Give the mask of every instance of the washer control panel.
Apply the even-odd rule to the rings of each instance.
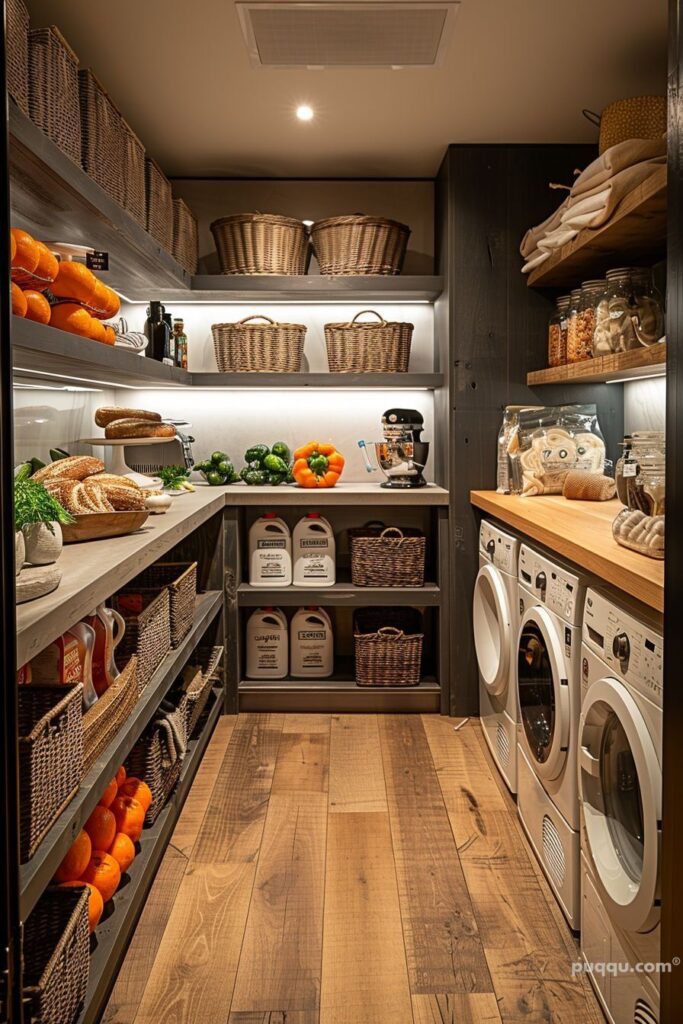
[[[492,564],[501,571],[513,576],[517,576],[518,568],[518,558],[520,543],[518,539],[504,532],[488,520],[482,520],[480,528],[480,553]]]
[[[661,621],[647,609],[629,607],[610,593],[591,588],[586,593],[583,627],[583,642],[607,664],[616,677],[623,679],[658,703],[661,703],[663,676],[663,641]]]
[[[569,567],[549,558],[525,544],[520,547],[518,576],[520,584],[530,591],[538,601],[571,625],[579,625],[584,600],[586,581]]]

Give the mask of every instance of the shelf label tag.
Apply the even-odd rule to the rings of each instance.
[[[86,266],[93,271],[107,271],[109,268],[109,256],[108,252],[100,251],[92,251],[86,253]]]

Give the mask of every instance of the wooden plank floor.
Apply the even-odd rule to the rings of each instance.
[[[586,977],[570,975],[578,951],[517,823],[515,806],[493,768],[475,719],[456,730],[454,720],[435,716],[315,715],[245,715],[220,721],[146,905],[103,1018],[104,1024],[385,1024],[599,1024],[603,1020]]]

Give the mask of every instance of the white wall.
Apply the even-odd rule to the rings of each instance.
[[[642,430],[665,430],[666,404],[666,381],[665,376],[637,381],[629,382],[624,385],[624,425],[625,433]]]
[[[19,463],[33,456],[49,462],[49,448],[54,447],[64,448],[75,454],[89,454],[91,449],[74,443],[81,438],[90,437],[101,432],[94,425],[94,411],[98,406],[126,402],[125,398],[116,399],[113,390],[66,390],[55,388],[32,388],[14,387],[14,436],[15,462]],[[118,392],[122,396],[131,392]]]

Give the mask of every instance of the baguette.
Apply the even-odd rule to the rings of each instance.
[[[80,481],[91,475],[104,471],[104,463],[100,459],[90,456],[70,456],[58,460],[38,470],[31,478],[36,482],[45,482],[49,480],[73,480]]]
[[[105,428],[105,438],[110,439],[162,438],[167,437],[175,437],[176,433],[175,427],[169,424],[155,423],[145,420],[130,418],[124,418],[112,421]]]
[[[161,422],[162,416],[158,413],[140,409],[117,407],[99,407],[95,413],[95,424],[100,427],[105,427],[115,420],[123,418],[131,418],[155,422]]]

